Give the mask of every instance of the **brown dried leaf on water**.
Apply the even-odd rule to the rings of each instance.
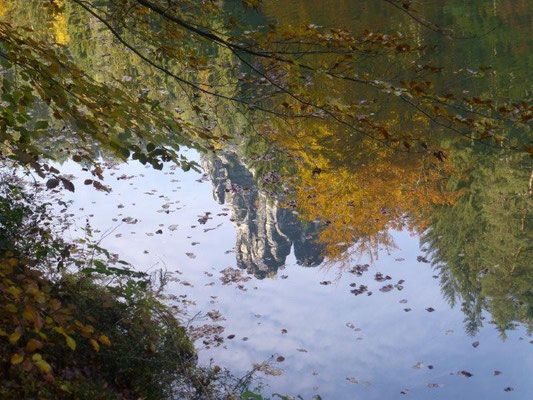
[[[305,349],[300,348],[295,350],[299,351],[298,352],[306,353],[309,352]]]
[[[198,222],[203,225],[206,224],[209,219],[212,219],[209,216],[213,213],[209,212],[204,212],[206,213],[202,216],[199,216]]]
[[[282,356],[278,356],[276,359],[277,362],[282,362],[286,359]]]
[[[494,372],[494,376],[498,376],[502,374],[502,372],[498,370],[495,370]]]
[[[426,308],[426,311],[430,312],[434,312],[436,310],[434,309],[435,308],[430,307]]]
[[[478,341],[476,341],[472,343],[472,345],[475,349],[476,348],[480,345],[480,342]]]
[[[428,386],[430,388],[439,388],[444,386],[443,384],[433,383],[428,383],[427,387]]]
[[[171,225],[167,228],[171,231],[175,231],[178,228],[178,224],[172,224],[174,225]]]
[[[347,377],[346,380],[351,383],[358,384],[359,382],[359,380],[357,378],[353,377]]]
[[[252,279],[252,278],[243,274],[242,270],[233,268],[232,267],[228,267],[223,270],[219,272],[223,275],[219,278],[225,286],[234,283],[243,283],[248,281]]]
[[[122,219],[122,222],[125,222],[127,224],[135,224],[139,221],[137,219],[130,217],[126,217]]]
[[[227,336],[227,339],[231,339],[230,340],[235,338],[235,335],[233,334],[231,334]]]
[[[347,272],[354,274],[358,276],[362,276],[364,272],[368,271],[368,270],[370,266],[369,264],[358,264],[355,266]]]
[[[224,332],[224,327],[220,325],[208,324],[198,326],[189,326],[188,330],[188,334],[192,341],[195,341],[200,339],[204,339],[202,343],[205,345],[212,345],[219,346],[223,341],[220,335]]]
[[[349,291],[356,296],[360,295],[366,292],[370,293],[372,292],[368,292],[368,287],[365,285],[361,285],[357,288],[358,287],[352,286],[356,288],[352,289],[354,290]],[[351,286],[353,285],[349,285]]]
[[[409,393],[409,389],[405,388],[404,387],[400,393],[404,395],[407,395]]]
[[[196,255],[193,253],[191,252],[187,252],[185,253],[189,258],[194,259],[196,258]]]
[[[390,285],[386,285],[380,288],[379,291],[385,293],[390,291],[393,290],[394,286],[389,284]]]
[[[225,319],[218,310],[212,310],[206,313],[206,315],[214,322],[221,321],[225,320]]]
[[[455,331],[451,330],[447,330],[446,332],[445,330],[445,335],[448,335],[453,333]]]
[[[514,388],[509,386],[505,388],[504,389],[505,392],[509,392],[514,391]]]
[[[355,327],[353,323],[349,322],[345,324],[347,325],[346,326],[351,329],[354,329]]]
[[[281,333],[283,334],[287,334],[288,333],[287,329],[281,329]]]
[[[404,304],[408,303],[408,300],[406,299],[401,299],[399,302],[399,303]]]
[[[329,281],[323,281],[319,283],[322,285],[329,285],[333,282]]]
[[[389,275],[383,276],[383,274],[379,272],[375,274],[375,278],[374,279],[379,282],[383,282],[387,280],[391,280],[392,279]]]
[[[411,367],[414,369],[419,370],[423,368],[424,367],[424,363],[420,361],[419,361],[414,365]]]
[[[410,308],[404,308],[405,313],[406,312],[409,312],[413,310]]]
[[[465,370],[462,370],[457,373],[458,376],[463,377],[469,378],[473,376],[473,374]]]

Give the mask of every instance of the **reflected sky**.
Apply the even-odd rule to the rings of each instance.
[[[283,369],[282,376],[263,376],[268,392],[300,394],[307,399],[318,393],[326,399],[393,399],[397,398],[432,399],[526,399],[533,395],[533,383],[530,378],[533,362],[533,345],[523,329],[508,332],[507,340],[501,339],[497,330],[489,323],[490,315],[485,315],[484,327],[474,338],[465,333],[464,316],[459,307],[452,309],[444,299],[430,264],[416,261],[421,252],[418,238],[406,232],[390,232],[399,249],[390,253],[383,250],[362,277],[345,272],[341,274],[337,266],[306,268],[298,265],[293,250],[276,274],[243,283],[246,291],[222,283],[220,271],[227,267],[236,267],[235,244],[238,238],[233,210],[217,202],[213,194],[214,184],[197,173],[166,169],[160,172],[133,163],[106,170],[106,183],[114,189],[109,195],[78,184],[76,195],[67,194],[75,201],[71,208],[76,226],[83,227],[88,216],[93,227],[108,235],[101,244],[143,270],[154,270],[161,267],[180,272],[180,282],[172,282],[168,287],[169,292],[187,296],[197,304],[188,308],[189,317],[200,311],[219,310],[225,320],[219,323],[225,327],[224,338],[234,333],[235,339],[226,339],[222,346],[205,350],[198,341],[200,362],[207,363],[211,357],[215,363],[229,368],[237,374],[244,374],[252,365],[280,355],[286,359],[281,363],[273,362],[273,367]],[[353,296],[351,283],[366,285],[373,294]],[[378,290],[389,282],[394,284],[404,279],[403,288],[384,293]],[[67,163],[62,169],[84,179],[79,167]],[[378,282],[373,278],[378,271],[393,278],[386,282]],[[137,224],[119,223],[125,217],[139,219]],[[211,213],[205,225],[197,221],[207,212]],[[463,370],[473,374],[469,379],[456,374]],[[187,157],[201,161],[196,153],[188,150]],[[353,265],[369,261],[353,259]],[[347,378],[356,378],[359,383],[348,382]],[[72,226],[71,237],[79,235]],[[410,390],[406,396],[399,393],[405,389]],[[512,387],[514,391],[504,392],[505,387]],[[116,179],[125,175],[132,179]],[[319,283],[331,280],[328,286]],[[494,370],[503,372],[495,377]],[[428,383],[440,386],[429,388]]]

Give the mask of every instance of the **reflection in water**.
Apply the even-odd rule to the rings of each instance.
[[[219,204],[226,204],[232,213],[232,220],[237,232],[237,240],[235,249],[238,266],[261,279],[271,274],[275,274],[277,270],[284,267],[286,259],[293,246],[296,259],[301,266],[310,267],[319,265],[323,261],[322,246],[316,243],[316,238],[319,228],[317,223],[312,222],[303,224],[293,211],[280,207],[277,200],[271,198],[257,187],[252,174],[246,167],[240,163],[237,154],[226,152],[209,157],[205,156],[203,165],[213,184],[213,193],[216,200]]]
[[[363,22],[390,30],[404,30],[419,45],[439,42],[434,67],[414,65],[415,55],[373,54],[355,63],[361,75],[384,76],[427,74],[434,80],[422,88],[409,84],[389,97],[372,86],[348,86],[342,81],[325,84],[330,78],[320,77],[313,82],[307,75],[299,77],[303,83],[283,82],[295,86],[312,100],[327,102],[337,113],[386,138],[378,143],[317,115],[301,120],[275,120],[259,113],[245,112],[211,99],[185,100],[177,82],[162,76],[113,43],[114,38],[91,18],[88,24],[69,6],[42,28],[56,43],[67,46],[71,55],[95,80],[119,82],[140,99],[151,95],[159,108],[175,110],[185,120],[195,120],[202,111],[213,136],[184,137],[184,143],[213,151],[201,154],[202,164],[211,181],[215,200],[228,208],[236,233],[235,254],[237,266],[260,279],[280,274],[292,252],[300,267],[315,267],[321,264],[351,267],[362,258],[376,259],[396,249],[394,231],[407,231],[427,249],[421,260],[433,266],[444,300],[464,313],[467,334],[476,335],[486,322],[495,325],[502,338],[524,325],[529,335],[533,330],[533,215],[533,167],[530,155],[498,147],[497,141],[490,147],[446,130],[442,123],[479,131],[491,138],[494,117],[480,117],[493,106],[483,98],[530,97],[531,75],[531,10],[525,1],[518,2],[518,11],[512,11],[510,0],[475,2],[449,1],[446,6],[422,6],[431,18],[465,31],[490,32],[494,24],[502,24],[501,31],[468,41],[445,40],[433,32],[426,32],[414,21],[379,2],[368,1],[348,17],[352,2],[330,0],[326,2],[290,0],[291,7],[279,7],[280,1],[269,0],[256,17],[262,24],[271,17],[285,25],[313,23],[348,26],[360,33]],[[249,98],[260,92],[266,80],[253,83],[244,72],[232,67],[232,55],[221,49],[210,55],[215,65],[212,70],[188,68],[187,73],[202,82],[224,87],[224,93]],[[462,115],[444,111],[433,103],[421,103],[437,115],[433,119],[403,101],[418,96],[447,94],[449,87],[456,88],[457,98],[479,92],[481,97],[472,97],[459,112],[477,117],[475,124]],[[0,13],[19,22],[29,20],[36,25],[40,15],[31,7],[6,8],[0,0]],[[305,111],[295,100],[266,96],[277,108]],[[527,117],[521,132],[507,131],[515,143],[531,143]],[[528,109],[524,104],[503,110],[501,117]],[[369,299],[366,295],[355,298],[359,305]],[[285,311],[299,305],[284,303]],[[458,59],[468,60],[469,65],[458,65]],[[163,133],[160,142],[168,145],[167,136]],[[494,61],[495,73],[485,66]],[[44,111],[39,109],[39,118],[46,118]],[[448,73],[439,76],[441,65]],[[52,149],[68,147],[62,143]],[[244,23],[258,23],[252,18]],[[66,152],[55,159],[68,157]],[[61,129],[56,120],[54,128]]]
[[[483,324],[482,311],[487,309],[492,317],[492,321],[505,337],[505,330],[516,328],[516,323],[526,324],[530,332],[533,328],[533,293],[530,286],[533,281],[533,266],[531,262],[533,251],[532,233],[533,225],[531,212],[533,208],[531,159],[515,155],[496,160],[485,154],[464,154],[460,161],[472,166],[466,182],[456,184],[464,186],[465,193],[453,207],[442,207],[435,210],[432,223],[421,241],[428,246],[436,269],[439,273],[443,295],[453,305],[461,303],[468,332],[475,334]]]

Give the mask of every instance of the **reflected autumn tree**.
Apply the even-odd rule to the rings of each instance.
[[[290,148],[298,172],[289,185],[295,191],[289,196],[291,205],[297,208],[302,218],[312,221],[318,220],[322,222],[322,229],[318,239],[325,247],[325,254],[331,262],[347,260],[350,256],[377,255],[380,249],[390,250],[395,247],[390,234],[391,230],[409,229],[413,232],[423,232],[430,222],[427,217],[434,206],[450,206],[461,196],[463,190],[453,190],[448,187],[448,181],[454,172],[450,163],[440,161],[430,155],[425,154],[407,155],[392,148],[378,145],[372,141],[358,140],[349,135],[345,138],[340,131],[332,132],[324,125],[295,126],[288,134],[279,133],[275,138]],[[391,124],[399,122],[392,120]]]

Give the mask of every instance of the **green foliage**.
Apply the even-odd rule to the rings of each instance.
[[[505,330],[514,328],[516,323],[523,323],[531,329],[533,325],[533,296],[530,289],[533,273],[530,257],[533,251],[533,245],[531,241],[533,200],[528,182],[531,178],[531,163],[528,157],[507,157],[496,162],[490,157],[469,151],[459,151],[455,160],[458,164],[471,166],[468,181],[456,181],[456,185],[467,191],[453,206],[437,208],[430,227],[423,239],[434,259],[434,263],[440,275],[443,293],[452,305],[460,302],[466,317],[467,330],[474,335],[483,324],[482,315],[483,310],[489,311],[497,328],[505,335]]]

